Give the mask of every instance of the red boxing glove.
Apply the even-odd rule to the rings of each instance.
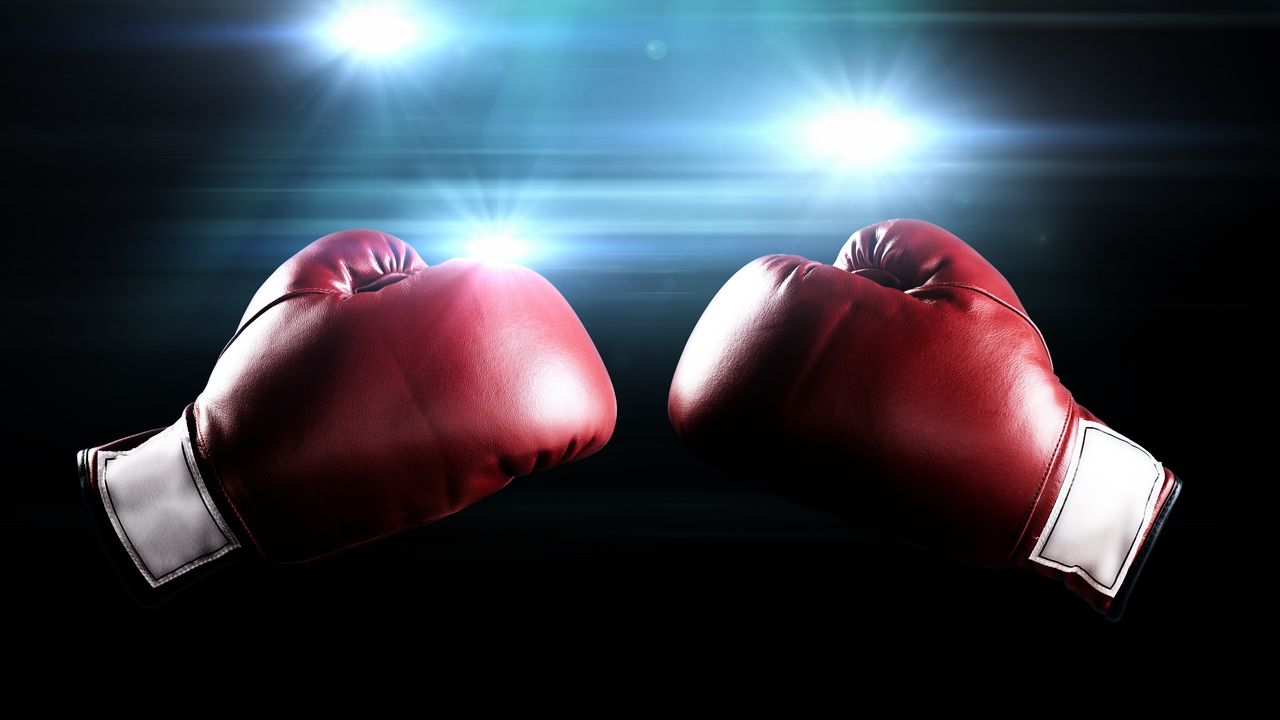
[[[318,239],[280,267],[255,295],[202,392],[174,425],[80,452],[82,486],[110,551],[116,552],[140,589],[160,588],[189,572],[246,549],[271,561],[304,561],[447,516],[504,487],[512,478],[590,455],[606,444],[615,426],[616,402],[608,374],[584,327],[562,296],[542,276],[522,267],[453,260],[431,269],[401,240],[374,230],[349,230]]]
[[[739,271],[712,300],[689,339],[669,391],[669,416],[682,440],[721,466],[756,471],[776,490],[805,504],[871,522],[904,539],[969,563],[1030,568],[1061,580],[1099,610],[1114,617],[1177,496],[1181,481],[1139,446],[1112,430],[1076,403],[1054,374],[1046,343],[1004,277],[963,241],[927,222],[901,220],[878,223],[852,235],[832,267],[785,254],[760,258]]]

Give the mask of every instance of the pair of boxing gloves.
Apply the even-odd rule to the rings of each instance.
[[[549,282],[526,268],[455,260],[429,268],[405,242],[380,232],[353,229],[319,239],[281,266],[256,293],[203,391],[173,425],[80,452],[81,483],[105,545],[141,596],[160,596],[240,554],[289,563],[313,559],[435,520],[471,505],[520,476],[590,455],[609,441],[617,413],[612,385],[598,352],[572,309]],[[1100,611],[1115,617],[1178,494],[1180,481],[1144,450],[1081,408],[1054,375],[1047,345],[1004,277],[963,241],[928,222],[897,220],[869,226],[850,237],[832,266],[785,254],[756,259],[732,277],[713,300],[690,336],[670,387],[669,416],[681,440],[710,461],[760,480],[787,498],[882,528],[898,537],[968,563],[1032,569],[1060,580]]]

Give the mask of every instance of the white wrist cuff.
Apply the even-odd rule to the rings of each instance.
[[[1115,597],[1140,549],[1144,532],[1151,525],[1165,481],[1163,466],[1144,449],[1113,430],[1096,422],[1081,420],[1076,430],[1075,451],[1052,512],[1030,557],[1032,561],[1080,576],[1094,588],[1108,597]]]
[[[124,451],[98,451],[97,456],[97,484],[106,513],[117,535],[136,567],[151,587],[155,588],[240,547],[212,500],[194,459],[186,422],[184,418],[132,449]]]

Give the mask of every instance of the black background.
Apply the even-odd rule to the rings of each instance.
[[[197,392],[252,291],[272,267],[329,227],[305,234],[285,230],[255,249],[219,254],[171,230],[226,219],[271,217],[271,200],[231,210],[180,191],[201,182],[196,172],[221,158],[250,159],[257,150],[236,147],[235,132],[298,109],[287,79],[262,70],[279,49],[262,42],[187,42],[177,28],[261,19],[259,4],[34,3],[6,19],[3,71],[8,293],[6,299],[7,432],[5,594],[24,613],[125,618],[111,627],[174,626],[185,619],[242,614],[289,623],[299,608],[350,624],[403,618],[406,641],[451,628],[527,623],[585,635],[655,621],[677,628],[730,627],[747,636],[800,633],[817,640],[971,628],[1012,641],[1064,631],[1073,642],[1141,643],[1168,632],[1273,632],[1266,570],[1275,554],[1274,409],[1275,266],[1277,17],[1264,4],[1223,6],[1203,17],[1149,3],[1050,7],[1066,18],[1056,23],[1001,3],[962,4],[972,18],[894,28],[969,83],[955,94],[980,91],[1005,117],[1021,123],[1106,123],[1129,134],[1105,142],[1056,142],[1037,150],[1034,181],[995,162],[968,199],[930,217],[966,238],[1007,275],[1050,342],[1059,374],[1084,405],[1145,446],[1187,481],[1174,526],[1151,562],[1123,624],[1108,625],[1067,592],[1034,576],[961,567],[767,496],[705,466],[679,447],[664,415],[667,384],[688,332],[724,278],[771,243],[721,241],[715,253],[681,266],[678,254],[539,267],[579,310],[612,372],[621,412],[614,442],[594,458],[515,484],[477,507],[422,530],[308,566],[230,568],[172,600],[158,615],[138,609],[118,586],[88,530],[74,475],[74,451],[172,421]],[[831,258],[848,232],[879,218],[859,209],[804,237],[778,237],[775,249]],[[898,40],[849,25],[826,29],[835,42],[896,44]],[[366,221],[422,247],[430,241],[396,229],[396,220],[368,212]],[[1045,214],[1056,218],[1047,241],[1021,240]],[[557,169],[626,179],[625,166],[606,170]],[[477,113],[484,101],[459,95]]]

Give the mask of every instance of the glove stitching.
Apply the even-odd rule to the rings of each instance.
[[[285,301],[301,295],[310,294],[348,294],[334,289],[310,288],[303,288],[290,291],[272,301],[263,307],[250,318],[243,322],[219,353],[219,359],[251,324],[271,308]]]
[[[1019,317],[1032,327],[1035,331],[1049,359],[1050,370],[1053,365],[1051,353],[1042,332],[1026,313],[1020,310],[1011,304],[986,290],[969,284],[958,282],[944,282],[931,285],[922,286],[905,291],[905,294],[927,291],[935,288],[952,287],[969,290],[980,294],[994,301]]]
[[[1076,415],[1078,406],[1068,390],[1068,396],[1069,408],[1066,414],[1055,449],[1037,487],[1034,499],[1029,505],[1022,522],[1023,527],[1004,562],[1009,562],[1022,544],[1028,533],[1029,525],[1036,508],[1040,506],[1041,499],[1049,478],[1064,453],[1072,418]]]

